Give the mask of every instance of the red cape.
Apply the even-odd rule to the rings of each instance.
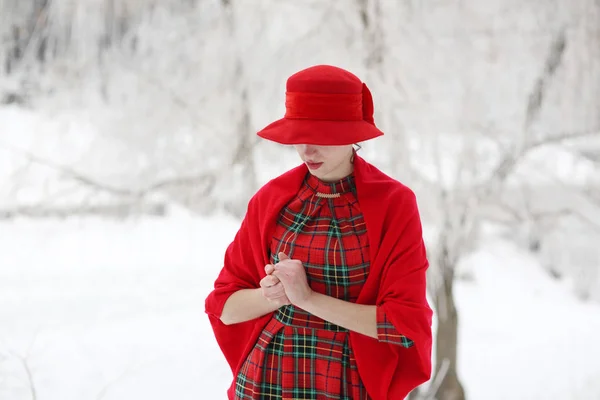
[[[367,226],[370,243],[371,265],[369,276],[356,303],[380,306],[399,332],[413,341],[415,346],[408,348],[382,342],[370,337],[351,331],[350,339],[361,378],[370,396],[375,400],[401,400],[416,387],[430,379],[431,372],[432,323],[432,311],[426,299],[426,271],[428,264],[416,199],[412,190],[386,175],[357,155],[354,170],[357,197]],[[236,376],[247,355],[255,344],[259,335],[273,314],[239,324],[225,325],[219,319],[228,296],[241,289],[259,288],[259,282],[265,275],[264,266],[269,263],[268,251],[273,229],[280,211],[297,193],[308,171],[303,164],[266,183],[250,200],[247,213],[233,241],[226,250],[223,267],[205,303],[205,307],[217,341],[233,373],[233,381],[228,393],[230,399],[234,398]]]

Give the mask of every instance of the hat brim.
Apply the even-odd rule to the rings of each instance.
[[[326,145],[346,145],[353,144],[375,138],[385,134],[373,125],[365,121],[340,121],[318,120],[308,120],[283,118],[268,125],[257,133],[262,138],[286,145],[301,144]]]

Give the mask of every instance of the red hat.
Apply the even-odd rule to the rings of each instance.
[[[373,115],[374,110],[372,96],[366,85],[355,75],[343,69],[327,65],[318,65],[300,71],[289,77],[286,86],[285,117],[270,124],[257,133],[260,137],[283,144],[343,145],[356,143],[384,135],[374,124]]]

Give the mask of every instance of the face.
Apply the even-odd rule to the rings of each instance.
[[[300,157],[306,164],[311,174],[324,181],[334,181],[339,180],[351,174],[353,170],[353,164],[351,163],[352,149],[352,145],[334,146],[308,145],[294,145]]]

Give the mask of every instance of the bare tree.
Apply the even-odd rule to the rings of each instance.
[[[226,204],[226,208],[235,216],[240,217],[244,215],[248,198],[256,191],[258,184],[256,174],[254,148],[257,141],[251,126],[251,113],[249,103],[248,77],[246,76],[243,57],[236,28],[237,24],[235,0],[221,0],[229,40],[233,53],[233,67],[230,85],[228,89],[234,92],[234,102],[230,105],[232,114],[235,119],[234,127],[237,141],[232,162],[232,171],[234,175],[231,181],[235,182],[238,189]]]
[[[31,341],[24,355],[12,350],[7,350],[7,353],[14,358],[19,361],[23,369],[27,379],[26,381],[30,396],[31,400],[38,400],[38,391],[36,386],[32,367],[30,362],[31,360],[32,351],[39,333],[39,331],[36,331],[33,336]],[[0,362],[2,359],[2,355],[0,352]]]
[[[407,146],[405,140],[403,126],[399,118],[398,99],[402,90],[400,82],[401,77],[391,64],[390,57],[391,53],[390,46],[389,30],[386,24],[386,13],[390,11],[385,7],[392,7],[394,3],[378,0],[356,0],[364,46],[364,64],[366,72],[366,80],[371,86],[372,92],[382,100],[377,103],[375,119],[378,125],[385,133],[381,143],[384,155],[388,158],[387,162],[391,175],[398,177],[404,177],[412,170],[407,157],[397,156],[407,154]]]
[[[431,284],[430,290],[438,317],[438,330],[436,338],[436,377],[441,372],[444,361],[449,363],[444,379],[434,395],[437,400],[461,400],[465,398],[465,393],[457,375],[457,358],[459,318],[454,297],[454,284],[457,265],[464,255],[475,246],[481,221],[489,217],[485,212],[486,207],[497,203],[505,183],[518,166],[528,155],[532,151],[548,144],[561,143],[575,137],[584,137],[598,134],[594,130],[579,132],[559,132],[536,137],[530,132],[530,128],[537,119],[544,104],[545,95],[561,63],[567,43],[563,31],[559,31],[551,45],[544,67],[527,100],[523,134],[520,140],[505,147],[490,175],[485,179],[473,184],[464,181],[464,165],[460,164],[455,177],[455,187],[450,188],[438,187],[442,220],[440,224],[440,229],[432,255]],[[437,167],[438,181],[443,181],[443,167],[439,161]],[[469,153],[464,153],[461,158],[467,158]],[[438,161],[443,158],[440,152]]]

